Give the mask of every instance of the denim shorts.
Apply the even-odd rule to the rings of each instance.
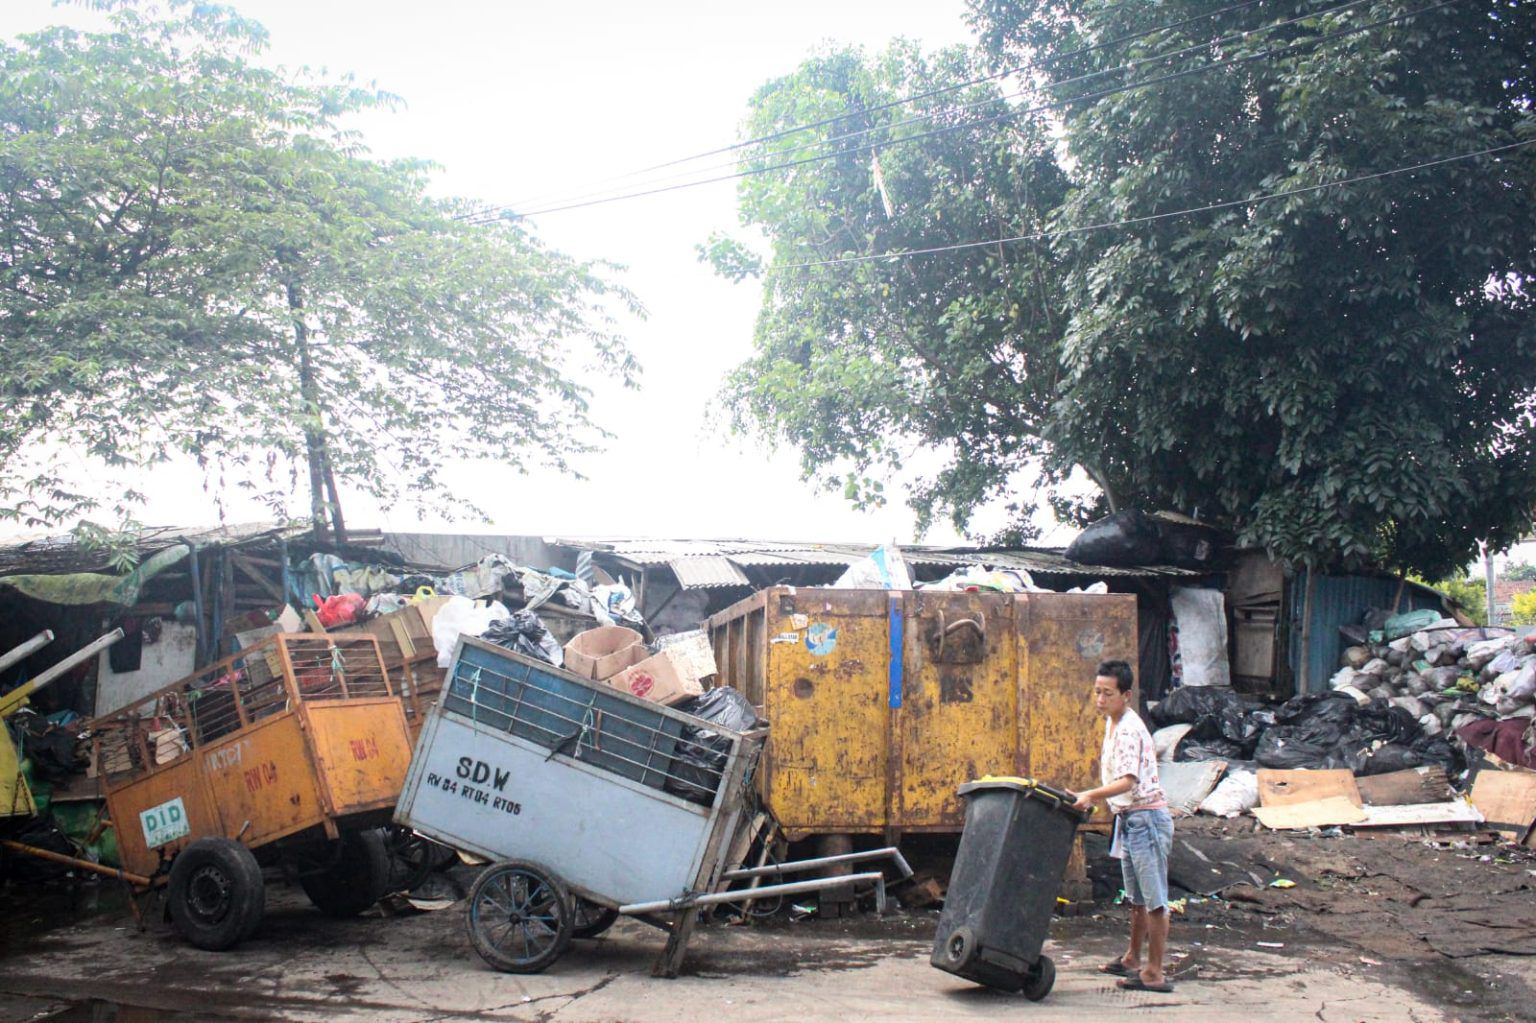
[[[1168,899],[1168,862],[1172,844],[1173,824],[1168,809],[1124,811],[1116,818],[1122,855],[1121,864],[1124,891],[1132,905],[1155,911],[1166,907]]]

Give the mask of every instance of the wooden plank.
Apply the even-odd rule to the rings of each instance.
[[[1334,797],[1344,797],[1357,808],[1364,804],[1353,773],[1345,769],[1327,770],[1284,770],[1258,769],[1257,776],[1261,807],[1277,807],[1310,803]]]
[[[1532,824],[1536,819],[1536,772],[1524,769],[1494,770],[1484,768],[1476,775],[1471,792],[1472,803],[1481,811],[1488,822],[1488,827],[1498,831],[1511,841],[1522,842],[1532,831]]]
[[[1355,781],[1365,806],[1386,806],[1445,802],[1455,797],[1443,768],[1434,765],[1384,774],[1359,777]]]
[[[274,584],[268,577],[245,556],[231,551],[227,555],[234,567],[239,569],[243,574],[276,600],[279,605],[286,603],[285,597],[278,585]]]
[[[1366,811],[1343,795],[1334,795],[1306,802],[1254,808],[1254,815],[1267,827],[1279,830],[1356,824],[1366,819]]]

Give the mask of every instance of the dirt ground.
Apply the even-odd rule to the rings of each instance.
[[[1101,902],[1091,912],[1056,919],[1048,952],[1057,964],[1057,987],[1041,1004],[974,986],[928,966],[937,910],[902,910],[844,920],[781,917],[747,926],[714,923],[696,932],[681,978],[651,979],[648,968],[664,942],[662,933],[626,919],[597,941],[580,941],[545,974],[517,976],[493,972],[469,949],[460,908],[334,921],[311,909],[298,890],[273,884],[266,921],[254,937],[229,953],[202,953],[181,943],[163,924],[138,931],[120,889],[113,884],[0,890],[0,1023],[31,1021],[249,1020],[490,1021],[837,1020],[874,1017],[909,1020],[1098,1018],[1131,1010],[1173,1020],[1232,1019],[1249,1012],[1270,1020],[1366,1021],[1433,1020],[1498,1023],[1536,1017],[1536,858],[1530,851],[1463,841],[1464,848],[1399,838],[1299,837],[1254,831],[1253,821],[1225,822],[1204,818],[1180,823],[1171,875],[1191,893],[1172,930],[1173,995],[1123,993],[1094,969],[1123,943],[1124,911]],[[943,847],[924,850],[931,867],[942,868]],[[1296,882],[1293,888],[1268,887],[1277,878]]]

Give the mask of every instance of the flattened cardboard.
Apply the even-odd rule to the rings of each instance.
[[[1308,803],[1337,796],[1345,798],[1356,807],[1363,806],[1363,801],[1352,772],[1343,769],[1327,770],[1286,770],[1258,769],[1257,776],[1261,807],[1277,807]]]
[[[1333,795],[1321,799],[1275,806],[1261,806],[1253,810],[1254,815],[1268,828],[1281,830],[1356,824],[1366,819],[1366,811],[1343,795]]]
[[[1524,769],[1493,770],[1485,767],[1477,774],[1470,793],[1472,802],[1484,815],[1489,827],[1515,842],[1525,840],[1532,831],[1532,823],[1536,821],[1536,772]]]

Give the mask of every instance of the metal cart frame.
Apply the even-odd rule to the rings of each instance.
[[[702,906],[853,885],[871,886],[883,911],[885,876],[872,871],[726,891],[727,884],[890,857],[904,877],[912,873],[895,848],[737,870],[731,861],[745,852],[750,784],[768,730],[737,732],[472,638],[460,639],[440,701],[429,710],[397,809],[395,821],[445,844],[493,862],[470,893],[466,923],[473,946],[493,966],[511,972],[539,972],[562,955],[574,937],[596,936],[623,913],[668,930],[669,940],[652,973],[675,977]]]

